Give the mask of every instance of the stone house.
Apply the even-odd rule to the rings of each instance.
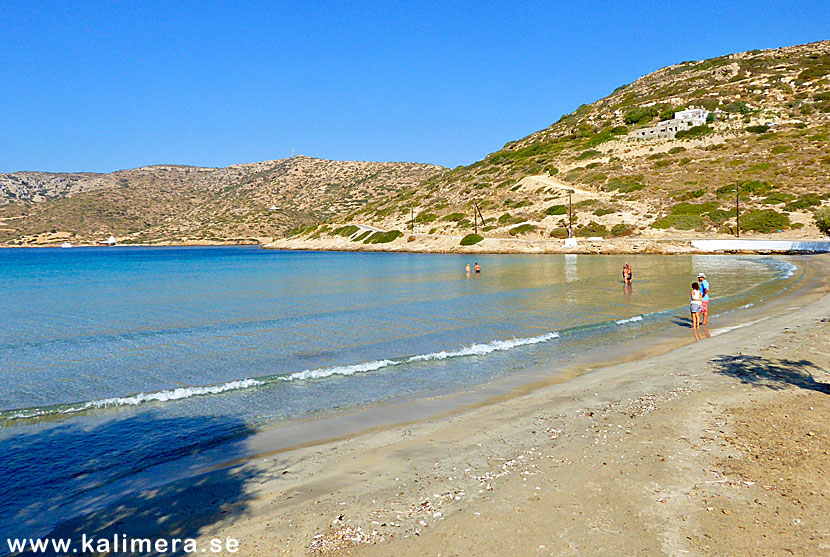
[[[633,139],[647,139],[668,138],[673,139],[678,131],[686,130],[692,127],[705,124],[710,111],[703,109],[688,109],[674,113],[674,118],[660,122],[655,126],[634,130]]]

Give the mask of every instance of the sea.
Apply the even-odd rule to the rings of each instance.
[[[292,420],[317,417],[461,392],[506,377],[517,377],[531,369],[557,369],[584,351],[629,342],[668,329],[687,327],[689,292],[698,272],[705,272],[712,288],[712,318],[748,308],[781,291],[797,279],[795,266],[778,258],[758,256],[461,255],[279,251],[242,247],[145,247],[0,249],[0,530],[10,536],[41,536],[59,522],[144,486],[138,478],[162,464],[174,466],[193,455],[264,431],[277,430]],[[622,265],[628,261],[633,267],[633,282],[628,288],[621,280]],[[482,273],[465,273],[466,264],[482,266]]]

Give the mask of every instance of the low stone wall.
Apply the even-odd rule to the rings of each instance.
[[[830,240],[798,241],[781,240],[721,239],[711,239],[709,240],[692,240],[692,245],[695,249],[706,252],[731,251],[741,251],[787,253],[830,253]]]

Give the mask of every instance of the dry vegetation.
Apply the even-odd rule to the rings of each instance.
[[[442,168],[437,166],[407,163],[345,162],[296,157],[291,159],[236,165],[220,169],[177,166],[154,166],[103,174],[54,174],[27,172],[0,175],[0,243],[19,245],[51,243],[67,240],[78,243],[97,242],[113,233],[121,243],[245,242],[280,236],[289,228],[331,218],[362,206],[369,200],[418,183]]]
[[[476,200],[486,223],[477,230],[486,237],[559,238],[568,236],[568,189],[573,195],[576,236],[635,237],[725,236],[736,231],[735,194],[741,192],[741,230],[756,234],[784,233],[788,237],[816,237],[827,231],[830,209],[830,40],[801,46],[741,53],[667,67],[616,89],[611,95],[578,109],[547,128],[507,145],[476,163],[450,170],[431,165],[321,161],[303,157],[217,169],[174,166],[147,167],[104,175],[25,173],[0,175],[0,219],[0,243],[20,245],[63,241],[97,241],[113,233],[123,242],[225,242],[265,240],[283,235],[308,239],[347,237],[362,243],[394,242],[415,222],[420,232],[461,237],[473,232],[474,204]],[[712,121],[670,140],[635,140],[630,134],[692,106],[712,111]],[[370,227],[391,232],[379,237]]]
[[[800,46],[735,54],[698,62],[686,62],[659,70],[617,90],[605,98],[581,107],[545,129],[507,145],[476,163],[435,175],[418,185],[374,201],[336,221],[332,228],[351,222],[370,224],[385,229],[409,230],[413,213],[420,233],[463,235],[473,231],[473,200],[477,200],[486,221],[478,230],[488,236],[566,237],[568,189],[575,190],[575,233],[580,236],[639,236],[652,237],[731,234],[735,229],[735,189],[741,190],[741,230],[762,234],[786,231],[789,236],[818,236],[813,213],[829,206],[830,185],[830,41]],[[637,140],[629,137],[635,129],[652,125],[686,107],[703,107],[713,112],[712,121],[673,140]]]

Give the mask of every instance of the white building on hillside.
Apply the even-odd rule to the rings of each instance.
[[[696,108],[698,109],[688,109],[674,113],[674,118],[672,119],[659,122],[656,126],[639,129],[634,132],[633,138],[640,139],[674,138],[677,132],[689,129],[695,126],[704,125],[710,113],[704,109]]]

